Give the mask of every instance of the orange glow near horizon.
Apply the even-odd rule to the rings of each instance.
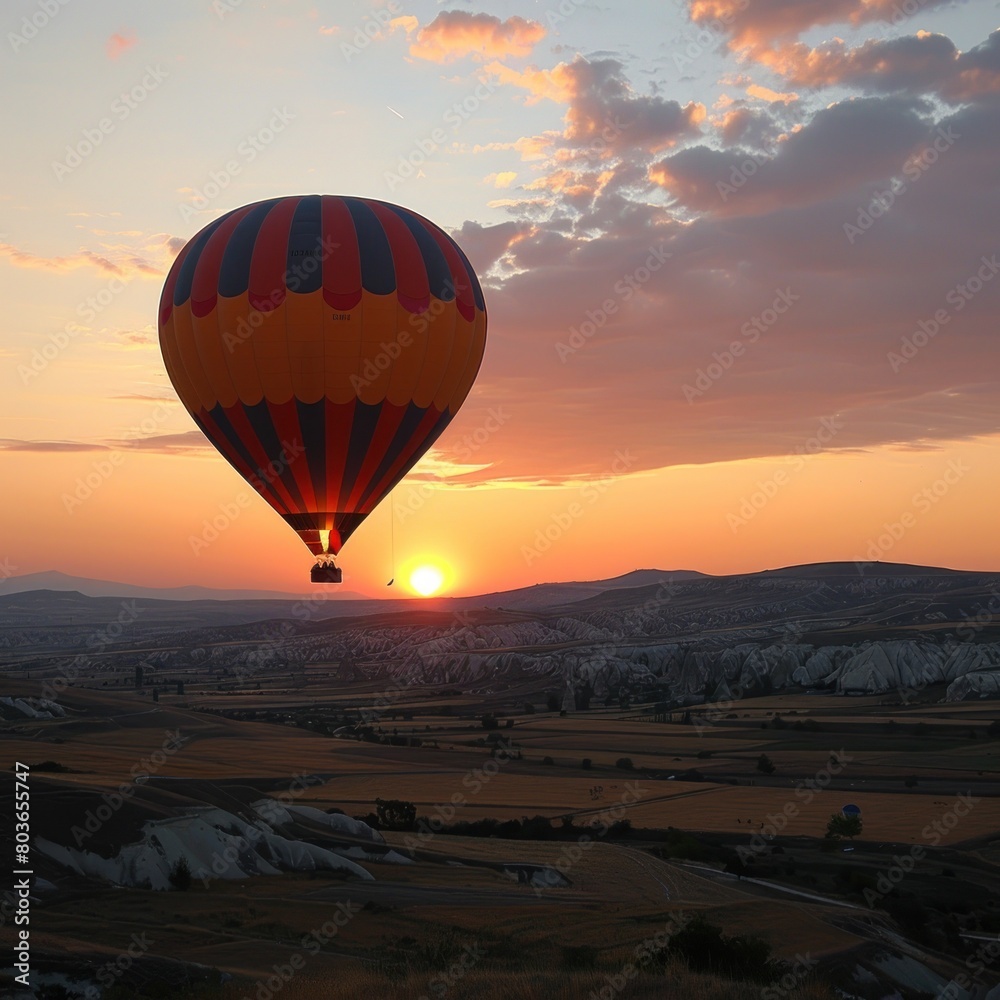
[[[785,457],[672,468],[609,481],[602,492],[577,486],[425,489],[420,483],[402,483],[395,493],[395,576],[410,594],[413,571],[432,566],[444,577],[438,592],[456,596],[486,594],[553,581],[606,579],[638,568],[689,569],[716,575],[753,572],[791,564],[866,559],[989,571],[1000,568],[1000,541],[995,532],[991,498],[1000,494],[1000,435],[923,451],[887,448],[816,455],[797,468]],[[0,560],[9,576],[57,569],[71,575],[156,587],[186,586],[308,593],[311,556],[284,523],[219,457],[130,454],[79,504],[71,503],[78,482],[94,470],[95,453],[13,453],[5,455],[8,488],[0,497]],[[399,589],[384,586],[393,575],[390,508],[380,509],[350,539],[339,559],[346,580],[338,593],[384,598],[400,597]],[[762,504],[762,487],[784,470],[783,484]],[[424,502],[414,511],[405,502],[410,491]]]

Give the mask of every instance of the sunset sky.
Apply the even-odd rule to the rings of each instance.
[[[1000,494],[1000,6],[992,0],[682,0],[338,3],[177,0],[169,4],[18,2],[3,8],[4,178],[0,200],[0,471],[0,562],[16,575],[46,570],[144,584],[306,590],[311,558],[295,535],[206,442],[171,390],[156,341],[156,302],[174,254],[205,224],[241,204],[285,194],[349,194],[401,203],[450,230],[480,272],[491,320],[483,368],[465,407],[427,457],[352,537],[342,553],[346,590],[387,597],[386,581],[426,562],[443,568],[450,593],[481,593],[554,580],[607,578],[643,566],[732,574],[806,562],[868,558],[986,570],[1000,569],[996,511]]]

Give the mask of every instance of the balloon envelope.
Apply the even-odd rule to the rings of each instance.
[[[484,296],[475,272],[457,243],[435,224],[399,206],[369,199],[311,195],[267,200],[235,209],[209,224],[183,247],[166,279],[159,307],[159,338],[167,372],[183,404],[212,443],[318,555],[338,553],[346,540],[442,433],[470,391],[483,357],[487,323]]]

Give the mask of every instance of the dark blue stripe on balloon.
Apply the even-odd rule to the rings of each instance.
[[[446,410],[441,415],[426,440],[426,446],[429,450],[450,423],[453,415]],[[416,463],[422,455],[402,468],[383,490],[383,495],[388,495],[408,473]],[[359,505],[363,504],[367,498],[368,492],[365,496],[360,499]],[[373,483],[379,482],[377,479],[373,479]]]
[[[317,291],[322,287],[323,251],[322,245],[321,202],[320,195],[305,196],[300,200],[291,223],[286,264],[286,284],[289,291],[304,294]]]
[[[311,479],[319,510],[329,509],[324,505],[326,496],[326,466],[325,421],[326,399],[311,403],[306,403],[296,399],[296,408]]]
[[[435,239],[427,230],[423,222],[409,211],[398,206],[386,203],[386,207],[392,211],[404,222],[416,241],[421,253],[427,274],[431,294],[446,302],[452,301],[456,294],[452,274],[446,257]]]
[[[264,219],[280,199],[272,199],[260,203],[247,214],[236,227],[230,237],[223,255],[220,269],[218,290],[220,295],[232,297],[245,293],[249,286],[250,270],[254,244]]]
[[[281,441],[275,427],[266,399],[262,399],[259,403],[252,405],[243,404],[248,419],[261,444],[264,454],[269,457],[276,467],[275,472],[298,507],[302,510],[306,507],[291,469],[291,458],[286,454],[284,459],[285,446]],[[269,469],[259,469],[254,465],[257,475],[266,482],[274,477]]]
[[[479,281],[475,271],[461,247],[454,240],[450,240],[463,261],[467,270],[471,283],[474,296],[475,302],[479,310],[485,311],[485,301]],[[446,233],[446,238],[451,239]]]
[[[411,401],[407,405],[407,409],[393,438],[382,460],[372,476],[363,494],[358,501],[357,506],[362,507],[374,488],[381,480],[411,442],[413,436],[427,412],[427,408],[421,408]]]
[[[173,304],[178,307],[189,299],[191,292],[195,270],[201,254],[209,239],[215,231],[232,212],[224,215],[207,226],[195,240],[182,263],[174,289]]]
[[[341,481],[341,489],[336,510],[343,510],[352,492],[358,475],[369,450],[382,409],[382,403],[374,404],[366,404],[357,399],[355,406],[346,462]],[[327,498],[329,503],[333,498]]]
[[[389,241],[377,217],[365,203],[355,198],[343,198],[355,224],[359,248],[363,289],[375,294],[389,294],[396,290],[395,270]]]

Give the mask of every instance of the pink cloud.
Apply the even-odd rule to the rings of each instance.
[[[124,31],[112,34],[108,39],[106,43],[106,53],[109,59],[114,60],[118,59],[122,54],[133,47],[137,41],[134,31]]]
[[[479,59],[499,59],[527,56],[546,33],[545,26],[515,15],[504,21],[494,15],[453,10],[442,12],[429,24],[420,31],[410,48],[410,53],[415,57],[439,63],[445,63],[469,56]]]

